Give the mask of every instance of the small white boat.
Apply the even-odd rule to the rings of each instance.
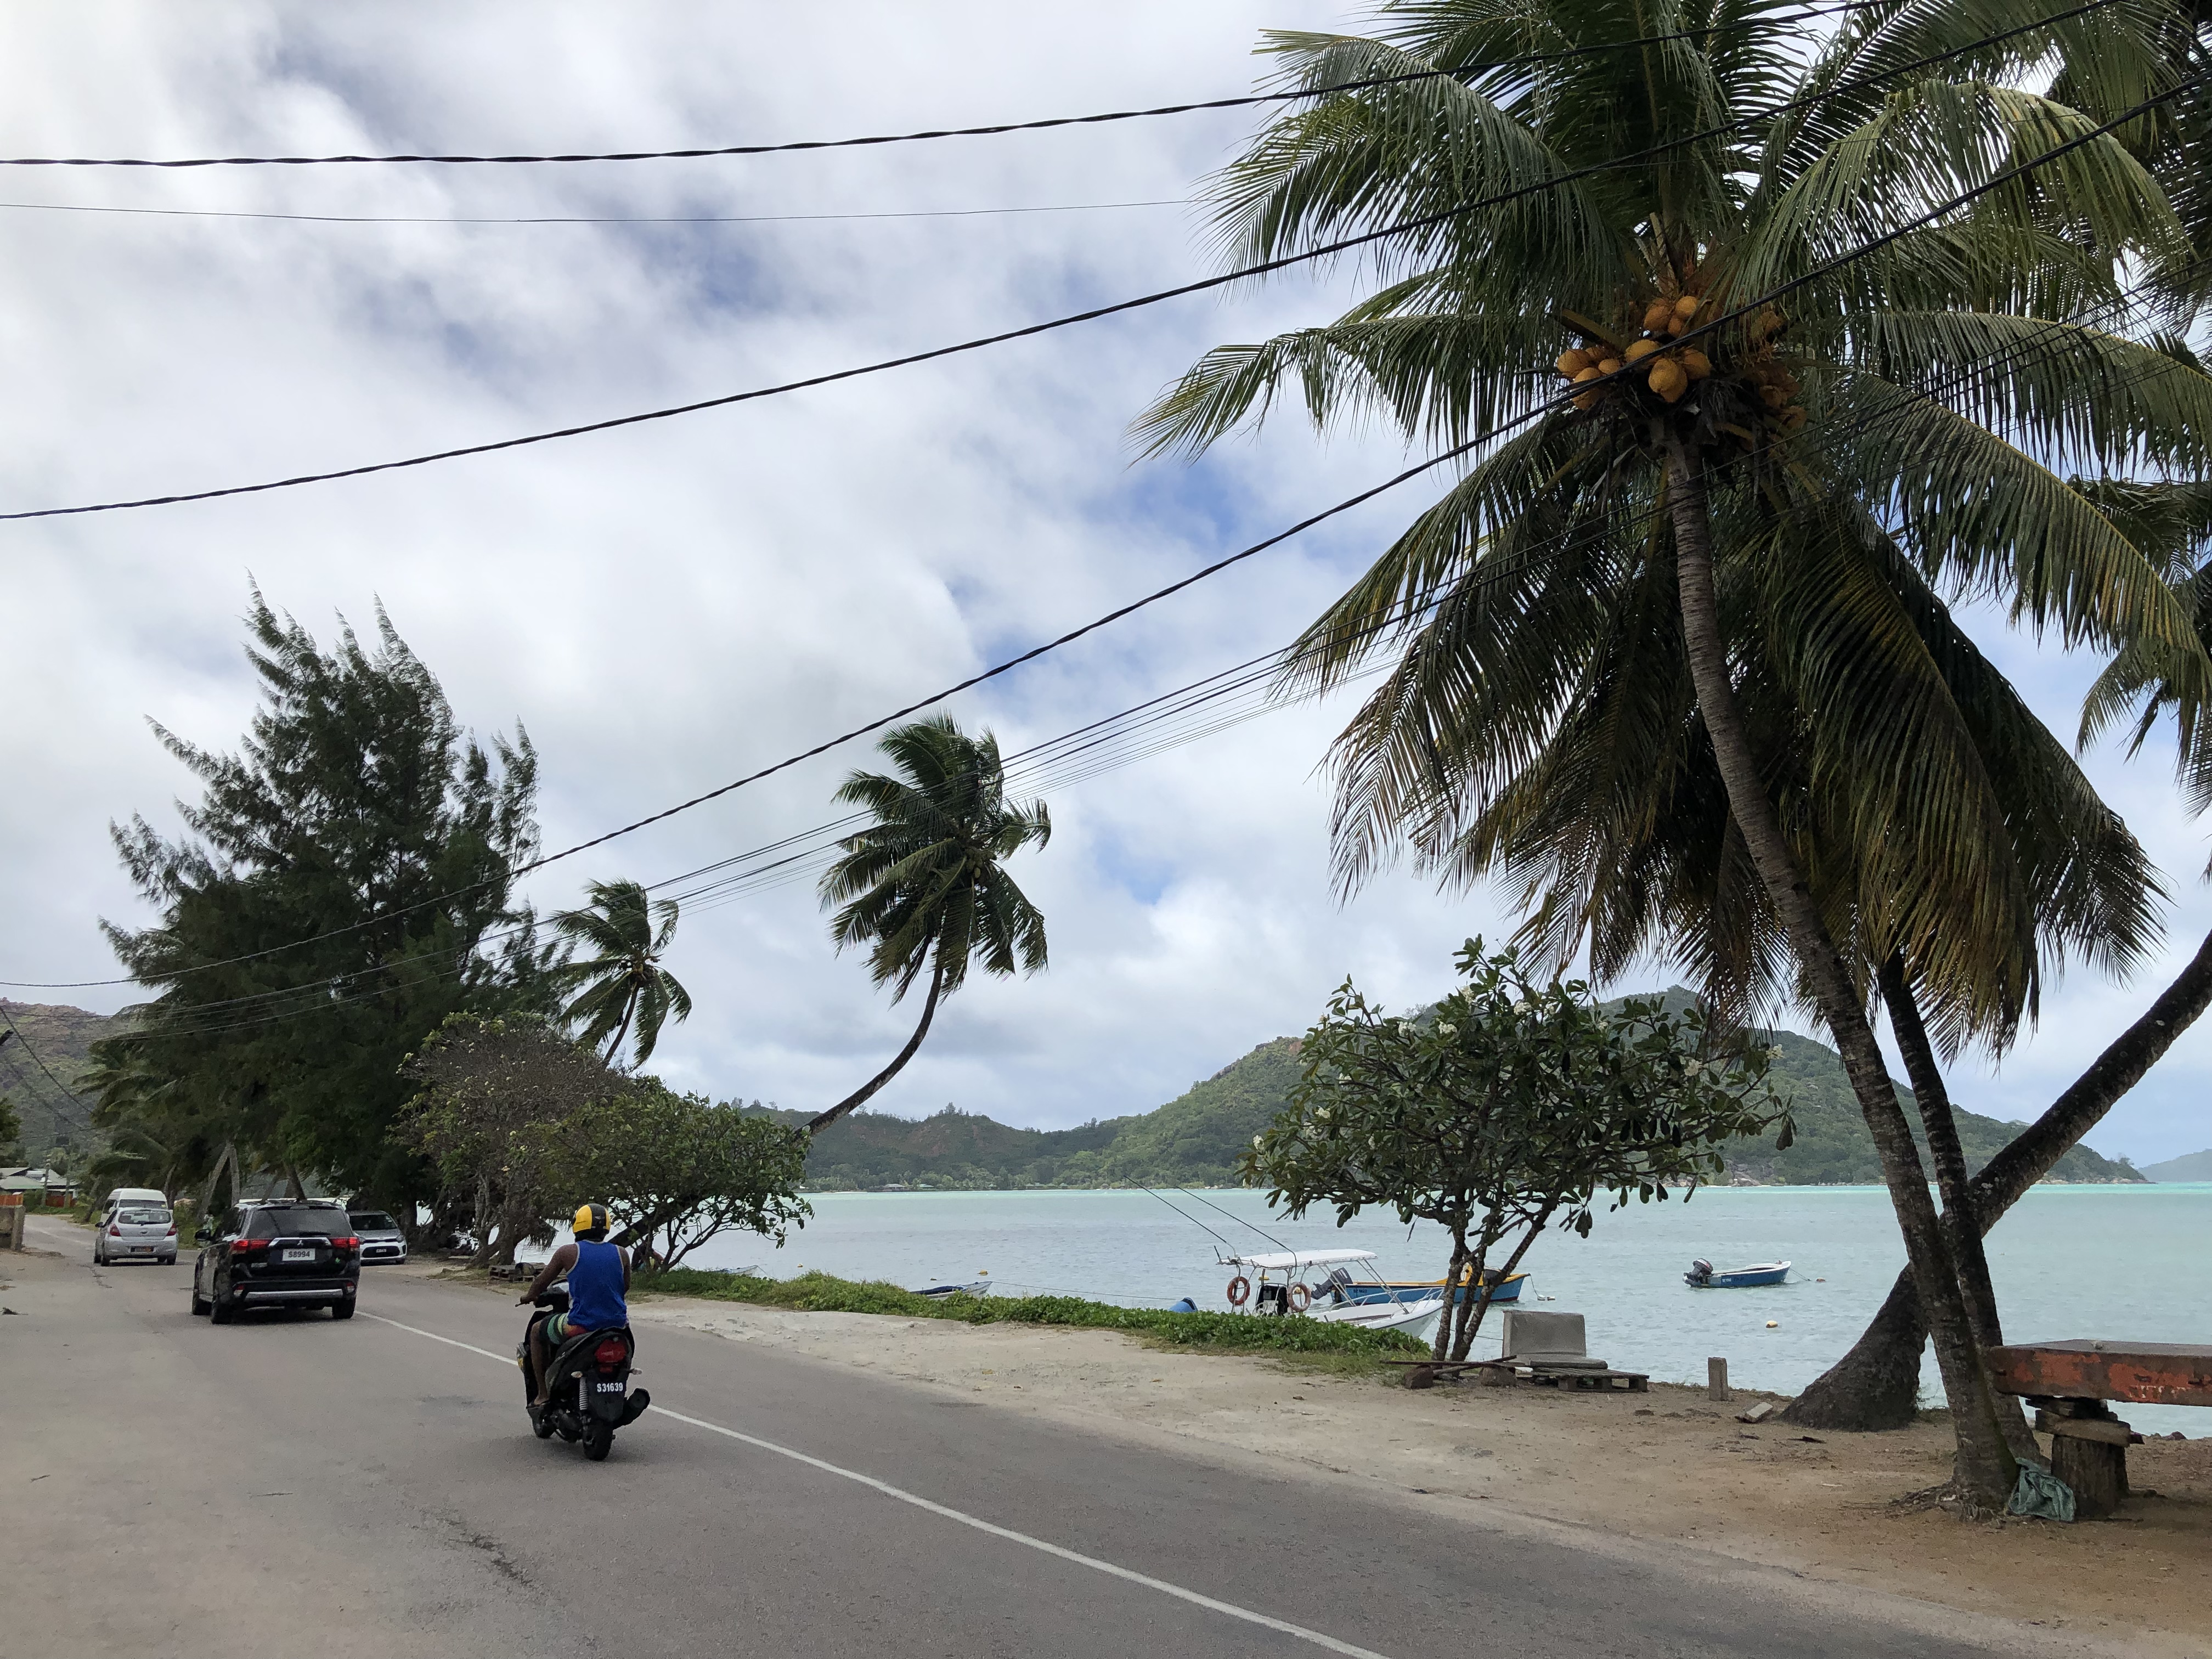
[[[1298,1314],[1324,1322],[1399,1331],[1421,1340],[1430,1337],[1444,1305],[1440,1288],[1413,1291],[1391,1285],[1374,1267],[1376,1253],[1358,1249],[1272,1252],[1220,1258],[1222,1264],[1237,1269],[1225,1293],[1231,1307],[1264,1316]]]

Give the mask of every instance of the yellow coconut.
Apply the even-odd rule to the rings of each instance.
[[[1680,364],[1662,357],[1650,368],[1647,382],[1651,391],[1670,404],[1676,402],[1686,392],[1690,383],[1688,376]]]
[[[1597,366],[1592,364],[1578,371],[1571,377],[1577,385],[1602,378],[1602,370]]]
[[[1560,355],[1556,362],[1557,371],[1562,375],[1572,379],[1583,369],[1590,366],[1593,360],[1585,350],[1579,349],[1570,349]]]
[[[1607,357],[1600,361],[1596,366],[1601,374],[1609,375],[1618,372],[1625,366],[1622,360],[1618,357]]]
[[[1624,361],[1632,363],[1653,354],[1661,349],[1657,342],[1648,339],[1640,339],[1630,343],[1624,355]]]
[[[1693,316],[1700,302],[1698,295],[1686,294],[1680,296],[1674,302],[1673,308],[1674,314],[1686,319]]]
[[[1651,301],[1644,316],[1643,326],[1646,332],[1656,332],[1665,328],[1674,314],[1674,304],[1662,297]]]
[[[1705,353],[1694,347],[1683,347],[1676,353],[1678,360],[1690,380],[1693,381],[1701,380],[1710,376],[1711,370],[1711,361]]]

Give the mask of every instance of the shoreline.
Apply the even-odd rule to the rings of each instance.
[[[1650,1394],[1575,1395],[1525,1387],[1441,1387],[1419,1392],[1277,1358],[1180,1352],[1109,1331],[776,1309],[642,1292],[633,1305],[634,1326],[672,1325],[1097,1432],[1215,1455],[1257,1456],[1294,1478],[1346,1481],[1389,1501],[1584,1529],[1604,1538],[1711,1553],[1849,1590],[1874,1589],[1972,1615],[2012,1620],[2095,1646],[2124,1638],[2130,1652],[2203,1656],[2212,1638],[2212,1438],[2145,1443],[2130,1453],[2136,1495],[2112,1521],[2068,1526],[2015,1519],[1968,1523],[1908,1501],[1948,1474],[1949,1434],[1939,1413],[1893,1434],[1810,1436],[1783,1425],[1742,1425],[1735,1413],[1776,1395],[1740,1388],[1724,1406],[1695,1389],[1654,1382]]]

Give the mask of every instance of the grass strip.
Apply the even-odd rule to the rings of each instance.
[[[972,1324],[1023,1323],[1117,1330],[1136,1334],[1163,1346],[1224,1353],[1352,1357],[1370,1359],[1426,1352],[1428,1346],[1406,1335],[1296,1316],[1271,1316],[1133,1308],[1064,1296],[926,1297],[884,1281],[856,1282],[812,1271],[787,1280],[676,1267],[638,1281],[634,1291],[716,1299],[809,1311],[836,1311],[946,1320]]]

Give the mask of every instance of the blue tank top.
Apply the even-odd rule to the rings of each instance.
[[[600,1329],[627,1325],[623,1263],[620,1248],[603,1241],[576,1240],[576,1259],[567,1277],[570,1304],[568,1318],[571,1327],[579,1329]]]

